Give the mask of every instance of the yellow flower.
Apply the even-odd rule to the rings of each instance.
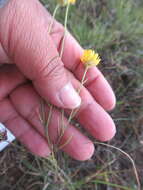
[[[69,3],[74,4],[76,3],[76,0],[68,0]]]
[[[95,53],[95,51],[90,49],[88,50],[84,50],[83,54],[80,59],[81,59],[81,61],[85,66],[91,68],[89,67],[97,66],[100,62],[101,61],[100,57],[98,53]]]
[[[58,0],[58,2],[60,5],[65,6],[69,4],[75,4],[76,2],[76,0]]]

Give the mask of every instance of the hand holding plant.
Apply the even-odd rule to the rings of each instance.
[[[111,118],[105,110],[113,109],[115,105],[115,96],[110,86],[99,70],[95,67],[88,69],[84,78],[86,82],[81,88],[81,82],[85,72],[85,68],[80,59],[83,54],[83,50],[70,33],[66,32],[66,38],[64,41],[64,47],[62,57],[59,56],[61,48],[61,44],[65,31],[64,27],[50,16],[40,3],[36,0],[12,0],[0,11],[0,63],[9,63],[3,65],[0,71],[0,81],[2,88],[0,94],[1,101],[0,104],[0,119],[29,150],[36,154],[43,156],[49,155],[51,151],[48,145],[43,126],[38,116],[39,110],[41,106],[41,97],[57,107],[73,109],[79,107],[76,117],[80,124],[95,138],[102,141],[106,141],[112,138],[115,133],[115,126]],[[64,123],[69,125],[60,143],[64,144],[72,135],[72,138],[67,145],[62,149],[77,160],[85,160],[90,158],[94,151],[94,144],[76,128],[63,116]],[[49,134],[52,142],[57,140],[59,123],[61,120],[61,111],[54,107],[52,113],[49,125]],[[48,104],[44,109],[46,118],[48,118],[49,108]],[[48,36],[48,27],[52,22],[51,32]],[[77,92],[80,87],[81,89],[79,95]]]

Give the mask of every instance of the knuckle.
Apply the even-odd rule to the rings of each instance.
[[[45,65],[41,64],[41,67],[38,72],[36,80],[43,80],[48,78],[48,81],[55,79],[59,79],[59,77],[61,77],[63,73],[64,69],[63,63],[61,61],[59,56],[54,56],[56,57],[51,58]]]

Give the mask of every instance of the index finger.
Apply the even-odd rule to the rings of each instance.
[[[111,87],[103,75],[99,70],[99,69],[95,67],[88,70],[85,81],[86,79],[87,81],[85,86],[96,100],[104,109],[109,110],[113,109],[115,107],[116,99],[113,91]],[[65,39],[64,50],[62,58],[62,60],[66,68],[73,72],[73,73],[80,82],[82,78],[85,70],[80,60],[80,58],[83,52],[83,49],[75,39],[70,33],[68,33]],[[64,34],[64,27],[62,27],[59,23],[55,21],[54,24],[53,30],[51,34],[51,36],[55,44],[60,51],[61,42]]]

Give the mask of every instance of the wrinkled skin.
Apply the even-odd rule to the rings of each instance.
[[[48,27],[52,19],[50,15],[40,3],[36,0],[10,0],[6,6],[0,9],[0,88],[0,122],[4,123],[6,127],[10,129],[17,138],[33,153],[42,156],[48,156],[50,153],[50,149],[46,140],[42,124],[41,123],[37,114],[40,107],[41,97],[42,97],[58,107],[71,108],[72,104],[69,99],[65,98],[66,107],[58,98],[61,89],[70,82],[76,90],[80,85],[80,81],[84,72],[84,68],[79,59],[83,51],[83,50],[75,39],[69,34],[67,35],[62,60],[58,56],[63,35],[64,29],[62,25],[56,21],[54,21],[53,29],[50,35],[48,35]],[[82,126],[94,137],[99,140],[104,141],[110,140],[115,134],[115,126],[111,118],[105,110],[110,110],[114,108],[115,104],[115,96],[110,86],[100,71],[96,68],[91,68],[88,72],[86,77],[87,81],[84,88],[82,88],[80,95],[82,101],[77,119]],[[62,139],[62,143],[66,142],[72,135],[71,141],[67,145],[63,147],[63,150],[75,159],[80,160],[86,160],[90,158],[94,151],[94,146],[92,141],[85,136],[75,127],[70,125],[66,131]],[[49,128],[49,134],[52,141],[56,140],[58,133],[58,124],[61,117],[60,112],[55,108],[53,112]],[[46,107],[46,112],[48,113],[48,107]],[[65,123],[67,122],[65,117]]]

